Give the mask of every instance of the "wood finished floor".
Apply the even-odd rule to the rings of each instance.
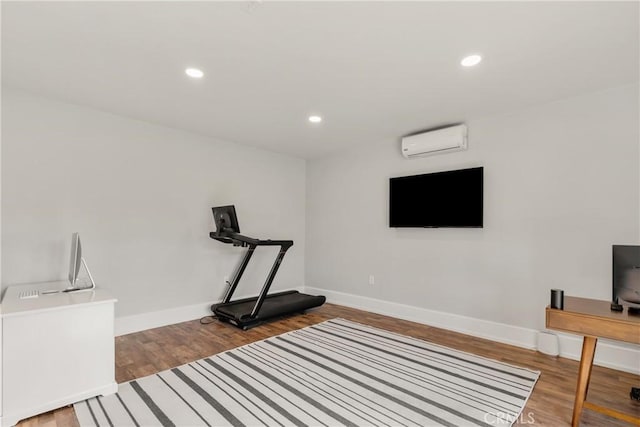
[[[320,322],[331,318],[340,317],[425,340],[508,363],[541,371],[541,376],[524,410],[521,425],[554,426],[570,426],[578,363],[569,359],[549,357],[537,352],[380,315],[326,303],[323,307],[309,313],[281,320],[243,332],[229,325],[218,322],[202,326],[197,320],[122,336],[116,338],[116,381],[120,383],[149,375],[249,343]],[[640,387],[640,376],[594,366],[588,396],[589,401],[640,416],[640,403],[629,398],[630,387]],[[73,407],[66,407],[22,421],[19,427],[74,427],[78,424]],[[626,426],[630,425],[585,409],[581,421],[581,426]],[[530,422],[529,413],[535,422]]]

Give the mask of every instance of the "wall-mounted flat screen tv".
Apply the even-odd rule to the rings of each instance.
[[[472,227],[479,228],[483,227],[483,167],[474,168],[392,178],[390,180],[389,220],[390,227],[408,227],[425,228],[448,227]]]

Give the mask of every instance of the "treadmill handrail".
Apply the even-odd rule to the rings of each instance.
[[[287,249],[293,245],[293,240],[269,240],[256,239],[233,232],[225,232],[220,233],[210,232],[210,238],[226,243],[238,243],[244,246],[248,245],[259,246],[280,246]]]

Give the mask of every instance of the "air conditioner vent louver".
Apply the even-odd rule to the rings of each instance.
[[[402,153],[404,157],[409,158],[431,155],[463,150],[467,149],[467,126],[463,124],[405,137],[402,138]]]

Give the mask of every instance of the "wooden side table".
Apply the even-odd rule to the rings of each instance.
[[[593,410],[640,426],[640,418],[638,417],[588,402],[586,400],[595,351],[598,337],[633,343],[640,344],[640,315],[629,315],[626,308],[623,312],[615,312],[610,310],[610,302],[606,301],[574,297],[565,297],[563,310],[546,307],[546,327],[552,329],[575,334],[583,335],[583,341],[572,420],[572,427],[578,427],[583,408]]]

